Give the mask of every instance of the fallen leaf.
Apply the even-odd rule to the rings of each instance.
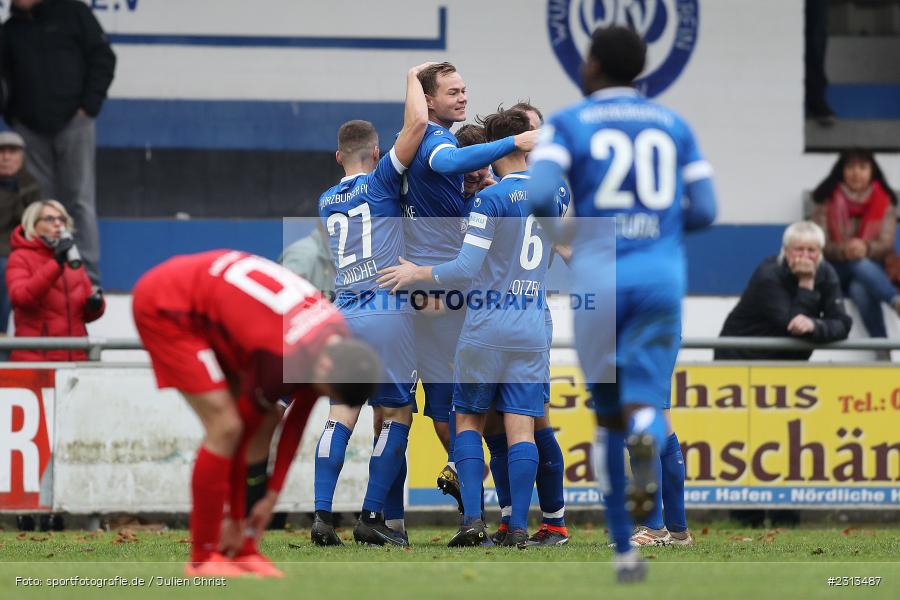
[[[852,531],[855,531],[859,528],[849,527],[842,531],[843,536],[849,536]]]
[[[441,539],[440,535],[435,537],[431,538],[431,542],[439,542]]]
[[[54,555],[54,553],[47,554],[44,558],[48,559],[53,557]]]
[[[92,547],[86,547],[81,550],[84,552],[94,552],[96,548]]]
[[[410,552],[413,550],[408,546],[404,546],[404,551],[406,552]]]
[[[704,527],[701,531],[701,535],[706,535],[709,533],[709,529],[708,527]]]
[[[190,538],[182,538],[177,541],[177,543],[184,544],[190,544],[191,542]]]
[[[19,540],[25,540],[27,537],[27,533],[23,532],[20,533],[15,537]]]
[[[49,536],[44,536],[32,535],[29,539],[32,541],[37,542],[41,542],[49,540]]]
[[[656,555],[648,554],[649,555],[645,555],[645,558],[649,560],[652,560],[656,558]]]

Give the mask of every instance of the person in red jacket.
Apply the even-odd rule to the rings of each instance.
[[[13,231],[6,275],[7,287],[14,312],[15,335],[19,337],[82,337],[87,335],[86,324],[99,318],[106,309],[101,290],[93,288],[84,268],[73,268],[67,264],[67,255],[73,246],[71,236],[74,226],[72,219],[62,204],[54,200],[44,200],[31,203],[23,213],[21,224]],[[88,360],[85,351],[59,350],[15,350],[10,355],[11,361],[75,361]]]

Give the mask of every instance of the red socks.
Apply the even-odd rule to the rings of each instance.
[[[190,519],[192,546],[192,560],[195,564],[206,561],[213,552],[217,552],[225,503],[229,489],[229,474],[231,463],[231,458],[218,455],[201,446],[197,454],[193,471],[191,487],[192,493],[192,509]]]

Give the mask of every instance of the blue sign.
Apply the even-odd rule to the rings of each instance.
[[[580,71],[584,57],[589,49],[591,34],[598,27],[617,25],[629,26],[641,35],[648,47],[647,71],[635,82],[636,87],[648,97],[657,96],[669,87],[681,74],[688,62],[696,44],[699,24],[699,0],[548,0],[548,34],[555,54],[572,81],[581,89]]]

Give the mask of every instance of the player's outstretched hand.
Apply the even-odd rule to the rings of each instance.
[[[394,293],[399,289],[406,287],[416,282],[431,277],[423,272],[423,268],[399,256],[399,264],[382,270],[382,274],[378,281],[380,287]]]
[[[530,152],[535,146],[538,140],[538,130],[531,130],[514,136],[514,140],[516,149],[523,152]]]
[[[255,503],[249,515],[247,522],[247,529],[252,531],[254,538],[258,540],[268,526],[271,519],[278,496],[276,492],[269,490],[266,495]]]

